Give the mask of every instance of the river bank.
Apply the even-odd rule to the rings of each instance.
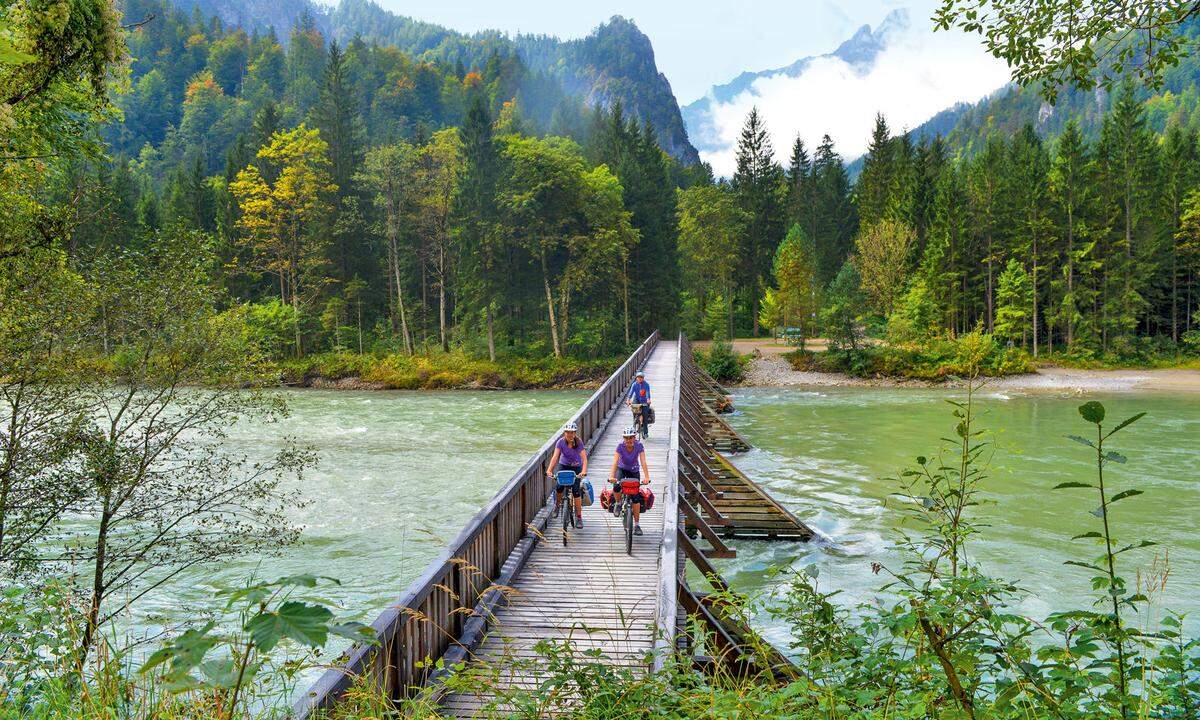
[[[508,359],[494,361],[472,358],[462,353],[410,355],[398,354],[376,355],[344,353],[330,353],[280,361],[273,367],[280,384],[286,387],[359,391],[374,390],[586,390],[598,388],[624,358],[582,360],[570,358]]]
[[[1064,392],[1086,393],[1091,392],[1128,392],[1137,391],[1200,394],[1200,370],[1182,369],[1155,369],[1099,370],[1056,367],[1039,367],[1035,372],[988,379],[988,388],[1000,390]],[[745,387],[840,387],[925,388],[954,386],[954,381],[940,383],[918,380],[882,377],[864,378],[844,374],[794,370],[781,354],[773,353],[754,358],[747,366],[745,377],[738,385]]]

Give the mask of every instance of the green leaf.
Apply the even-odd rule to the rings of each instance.
[[[1119,493],[1111,498],[1108,502],[1110,504],[1129,497],[1132,497],[1143,494],[1143,491],[1135,489],[1131,489]]]
[[[1073,540],[1089,538],[1101,538],[1103,537],[1099,532],[1095,531],[1091,531],[1081,534],[1077,535],[1071,538]]]
[[[1090,401],[1078,407],[1078,412],[1085,421],[1095,424],[1102,423],[1105,417],[1105,408],[1100,402],[1094,401]]]
[[[204,662],[200,668],[202,674],[210,684],[223,688],[232,688],[237,682],[239,668],[232,658],[218,658]]]
[[[140,673],[145,674],[167,661],[171,664],[169,674],[173,677],[182,676],[200,664],[207,652],[219,642],[220,638],[210,634],[215,624],[210,622],[199,629],[189,629],[153,653],[139,669]]]
[[[1069,565],[1082,567],[1093,570],[1099,572],[1104,572],[1104,570],[1096,565],[1090,563],[1079,561],[1068,560],[1063,563]]]
[[[1094,516],[1103,519],[1105,516],[1105,506],[1099,506],[1089,512]]]
[[[331,624],[328,627],[329,633],[338,636],[343,637],[355,642],[365,642],[374,643],[375,639],[374,630],[369,626],[356,622],[345,622],[347,623]]]
[[[1114,555],[1123,553],[1130,550],[1138,549],[1155,546],[1158,543],[1143,540],[1137,543],[1134,543],[1127,545],[1114,553]]]
[[[1067,437],[1072,440],[1092,448],[1096,448],[1093,442],[1087,439],[1077,435],[1068,435]]]
[[[324,645],[329,631],[328,624],[333,615],[327,608],[297,601],[288,601],[281,604],[277,610],[266,610],[253,617],[246,623],[245,628],[250,634],[255,644],[261,652],[268,652],[283,639],[288,638],[313,647],[320,647]]]
[[[1108,437],[1139,420],[1147,414],[1146,412],[1141,412],[1124,420],[1107,433],[1105,437]]]
[[[1106,461],[1115,462],[1123,464],[1127,462],[1127,458],[1119,453],[1114,451],[1110,451],[1104,454],[1104,458]]]
[[[1094,485],[1087,483],[1071,481],[1061,483],[1053,487],[1053,489],[1078,488],[1094,488]]]

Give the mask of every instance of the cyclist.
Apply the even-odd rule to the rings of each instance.
[[[644,408],[652,404],[650,385],[645,379],[644,371],[640,370],[636,374],[636,378],[627,395],[626,403],[632,410],[634,423],[640,428],[642,437],[649,437]],[[635,404],[643,407],[634,408]]]
[[[564,427],[561,435],[555,445],[555,449],[547,470],[547,477],[553,478],[558,471],[571,471],[576,474],[575,483],[569,489],[574,500],[577,527],[582,528],[583,524],[582,513],[582,481],[587,472],[588,458],[587,452],[581,439],[578,435],[578,425],[574,422],[568,422]],[[561,509],[565,487],[556,485],[555,516]]]
[[[613,500],[612,507],[615,513],[618,506],[617,500],[621,497],[621,481],[626,479],[639,480],[639,485],[648,485],[650,480],[644,445],[637,439],[638,429],[632,426],[625,429],[615,451],[609,479],[613,486]],[[644,502],[643,496],[640,492],[626,497],[626,501],[633,502],[632,509],[635,535],[642,535],[640,524],[640,511]]]

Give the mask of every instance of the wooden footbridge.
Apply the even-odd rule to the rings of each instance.
[[[671,655],[690,657],[700,663],[783,662],[776,652],[767,660],[743,646],[748,629],[735,626],[687,582],[686,564],[690,561],[716,590],[728,589],[709,559],[736,556],[727,540],[739,537],[805,541],[813,532],[740,471],[725,456],[751,448],[717,413],[729,404],[725,390],[696,365],[687,339],[665,341],[651,334],[573,417],[591,455],[591,481],[601,491],[621,429],[630,419],[622,401],[638,369],[643,369],[652,387],[657,419],[645,446],[656,506],[642,517],[643,536],[635,538],[633,556],[625,554],[622,524],[596,503],[584,509],[584,527],[571,530],[565,545],[559,523],[550,523],[554,493],[546,472],[557,433],[515,474],[404,593],[372,623],[376,642],[353,645],[296,703],[293,713],[298,720],[323,717],[357,685],[370,685],[396,701],[433,689],[446,716],[471,717],[482,715],[514,690],[534,687],[545,678],[543,654],[548,641],[588,659],[641,672],[658,670]],[[489,680],[470,692],[447,690],[447,677],[464,669],[488,667]],[[698,641],[684,630],[689,616],[708,629],[706,639]]]

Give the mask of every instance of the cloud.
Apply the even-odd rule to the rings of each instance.
[[[983,52],[976,37],[931,31],[923,27],[894,35],[871,66],[857,68],[834,56],[814,58],[796,78],[781,74],[760,78],[728,103],[720,103],[710,96],[709,121],[713,149],[701,154],[718,175],[728,176],[734,171],[737,139],[749,110],[756,105],[770,132],[778,160],[785,163],[797,133],[812,150],[828,132],[839,151],[848,161],[865,152],[877,112],[882,112],[895,133],[914,128],[938,112],[960,102],[976,102],[1009,81],[1007,65]]]

